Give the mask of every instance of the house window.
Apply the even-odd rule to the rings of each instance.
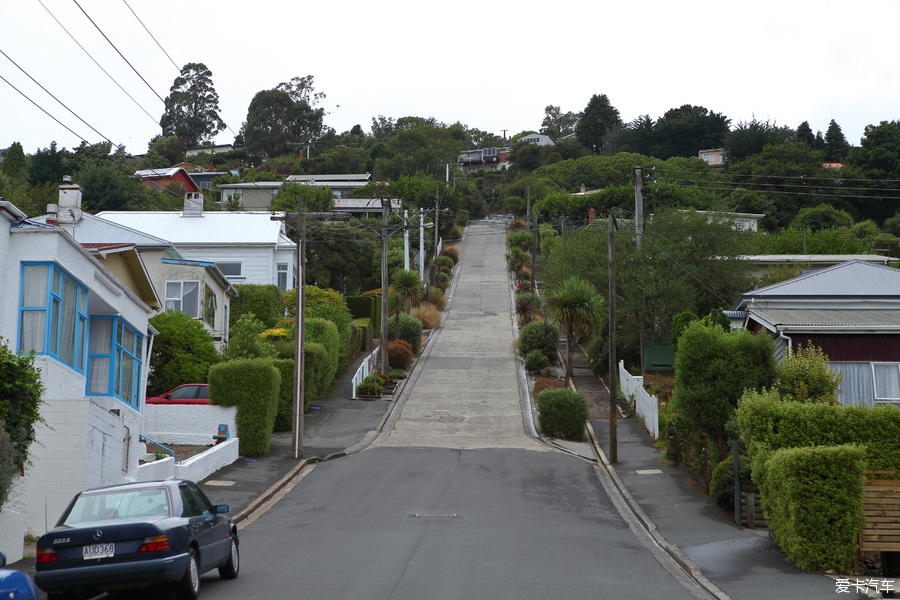
[[[87,315],[87,289],[54,264],[23,264],[20,309],[19,352],[27,352],[34,350],[36,354],[49,355],[80,372],[84,372],[84,356]]]
[[[195,318],[200,318],[200,282],[196,281],[167,281],[166,286],[165,309],[183,313]]]
[[[88,395],[114,396],[134,408],[138,408],[141,376],[143,343],[143,336],[119,317],[98,316],[91,318],[91,333],[88,360],[89,373],[87,391]]]
[[[217,309],[217,299],[215,294],[211,288],[207,285],[205,287],[204,310],[204,319],[211,328],[214,328],[215,324],[215,317]]]
[[[875,400],[878,402],[900,402],[900,365],[896,364],[872,363],[872,369],[875,392]]]
[[[280,290],[283,292],[287,290],[288,270],[288,264],[284,263],[280,263],[276,265],[277,269],[277,284]]]
[[[227,263],[223,262],[217,262],[216,265],[220,270],[226,277],[242,277],[242,263],[238,262],[231,262]]]

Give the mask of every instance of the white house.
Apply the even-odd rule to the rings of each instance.
[[[25,527],[38,534],[52,527],[74,494],[88,487],[118,483],[135,478],[140,454],[139,435],[142,429],[141,400],[145,395],[148,358],[154,332],[147,322],[153,309],[71,236],[69,228],[25,220],[25,215],[10,203],[0,202],[0,335],[15,352],[35,351],[35,361],[45,388],[41,413],[44,420],[36,429],[37,441],[30,447],[31,465],[26,465],[24,481],[17,484],[18,496],[3,518],[20,508],[18,548],[2,548],[13,557],[20,552]],[[65,185],[60,187],[61,210],[72,210],[81,193],[79,186]],[[133,272],[135,278],[146,277],[139,272]]]
[[[68,231],[85,248],[156,312],[173,309],[199,319],[219,346],[228,342],[228,320],[231,299],[238,293],[214,262],[185,259],[171,242],[130,228],[103,218],[81,212],[79,203],[73,213],[50,206],[54,212],[31,220],[36,222],[56,224]],[[135,278],[134,273],[143,275]]]
[[[183,211],[142,211],[100,212],[98,217],[170,242],[176,247],[182,259],[214,264],[231,284],[275,284],[283,291],[293,288],[296,277],[296,244],[287,237],[284,221],[272,219],[284,214],[265,211],[255,212],[204,212],[202,202],[195,202],[188,193]],[[167,286],[164,301],[168,303],[189,300],[186,296],[192,292]]]

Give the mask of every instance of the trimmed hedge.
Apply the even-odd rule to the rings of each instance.
[[[370,295],[364,295],[362,296],[348,296],[344,298],[353,318],[356,319],[370,319],[373,324],[376,319],[376,301],[374,296]]]
[[[238,284],[234,286],[239,295],[231,299],[231,312],[229,318],[229,323],[232,327],[243,314],[251,312],[264,323],[266,330],[275,327],[276,323],[284,317],[284,299],[281,290],[275,285]]]
[[[588,411],[586,401],[581,394],[568,388],[549,388],[541,392],[536,399],[536,403],[539,413],[539,424],[542,431],[547,435],[558,438],[579,441],[583,440],[585,425],[588,418]]]
[[[735,419],[740,437],[747,445],[747,454],[753,461],[757,460],[768,451],[794,447],[857,444],[865,447],[867,468],[875,470],[900,470],[900,411],[892,406],[874,407],[782,402],[778,393],[774,391],[748,392],[740,400]],[[755,461],[753,467],[755,479],[757,467]]]
[[[324,383],[322,392],[329,386],[337,373],[340,365],[340,350],[342,345],[337,326],[334,322],[321,318],[307,318],[305,322],[305,337],[307,342],[316,342],[322,345],[326,352],[326,361],[320,366],[321,372],[321,379]],[[309,358],[305,362],[309,364]]]
[[[858,546],[858,532],[864,521],[862,506],[862,478],[865,465],[865,450],[859,446],[844,445],[825,447],[788,448],[775,451],[766,463],[761,492],[761,498],[768,524],[778,543],[789,559],[805,570],[814,571],[834,570],[840,573],[851,573]]]
[[[239,359],[213,365],[209,372],[209,391],[211,403],[223,406],[238,406],[236,420],[240,454],[244,456],[263,456],[268,453],[271,435],[278,408],[279,393],[281,382],[279,370],[274,367],[272,359]]]
[[[524,361],[524,366],[527,372],[532,373],[540,373],[549,365],[549,361],[542,351],[535,349],[528,353]]]

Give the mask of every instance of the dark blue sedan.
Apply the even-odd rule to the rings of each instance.
[[[107,591],[168,582],[182,599],[195,599],[199,593],[201,574],[216,568],[223,579],[235,579],[239,571],[239,548],[236,525],[227,514],[228,505],[213,505],[193,481],[168,480],[126,484],[87,490],[75,496],[55,527],[37,541],[35,583],[52,598],[64,598],[74,593]]]

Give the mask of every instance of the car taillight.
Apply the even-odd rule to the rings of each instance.
[[[36,552],[36,563],[40,564],[45,563],[53,562],[59,560],[59,556],[53,548],[38,548]]]
[[[148,552],[166,550],[170,548],[168,537],[164,535],[162,536],[148,537],[144,539],[138,551],[141,552]]]

